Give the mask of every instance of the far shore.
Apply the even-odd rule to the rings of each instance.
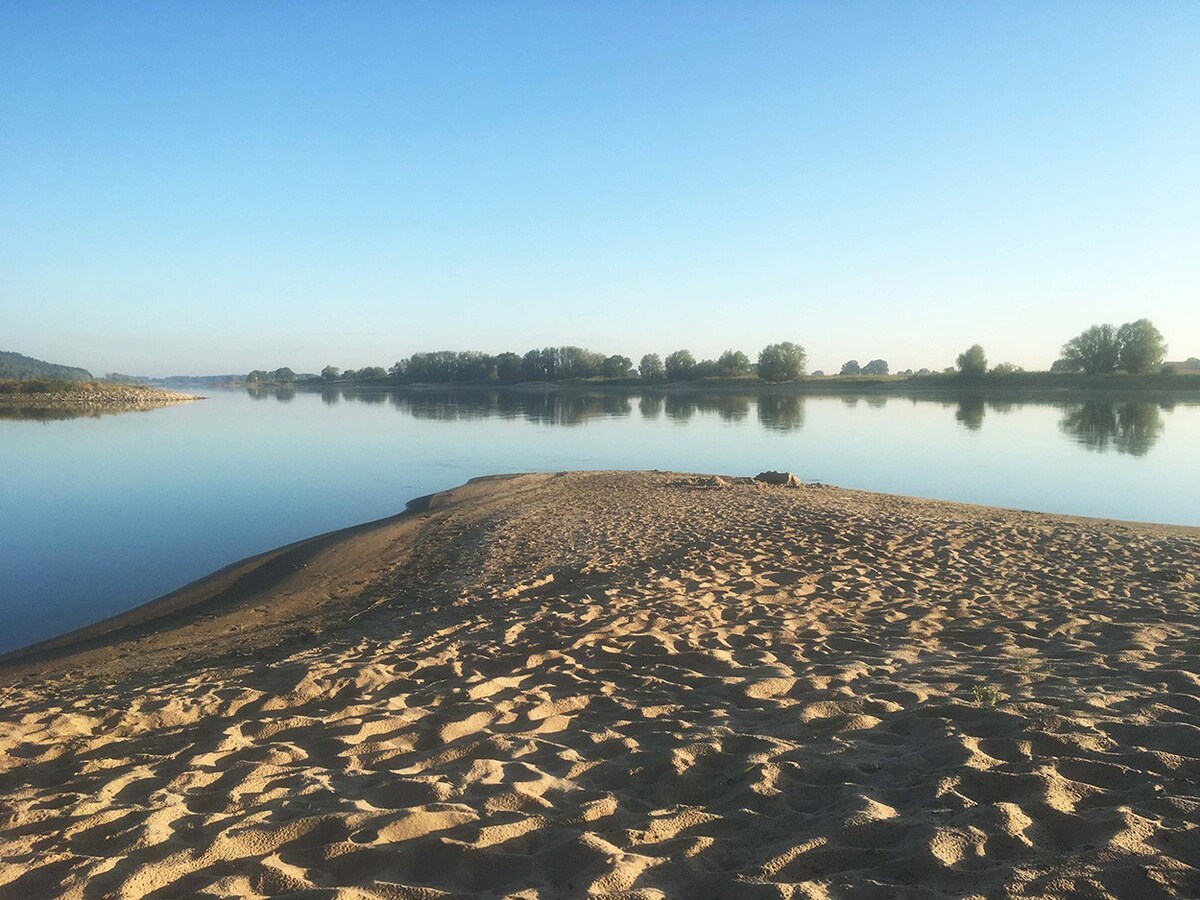
[[[569,472],[487,477],[413,502],[401,515],[300,542],[238,563],[119,618],[0,659],[0,894],[16,896],[259,896],[316,891],[365,897],[500,896],[748,897],[929,896],[1115,896],[1181,898],[1200,895],[1196,781],[1200,771],[1200,529],[1058,516],[775,481],[664,472]]]
[[[314,391],[337,390],[404,393],[461,391],[466,392],[491,391],[510,393],[594,393],[683,395],[687,394],[880,395],[914,397],[980,396],[1001,399],[1036,401],[1095,396],[1124,397],[1163,401],[1200,399],[1200,376],[1188,373],[1150,376],[1113,375],[1096,377],[1042,373],[1017,373],[974,380],[945,375],[917,376],[809,376],[796,381],[775,383],[752,377],[669,382],[634,379],[574,379],[552,382],[403,383],[387,379],[277,382],[232,382],[224,387]]]

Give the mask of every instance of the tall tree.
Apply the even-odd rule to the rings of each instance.
[[[744,352],[727,349],[720,356],[716,362],[716,367],[719,374],[726,377],[733,377],[747,375],[750,371],[750,360]]]
[[[1117,331],[1111,324],[1101,324],[1092,326],[1063,345],[1061,351],[1062,357],[1069,364],[1091,375],[1112,373],[1117,366],[1120,356],[1120,343]]]
[[[987,372],[987,358],[981,345],[975,344],[959,355],[957,359],[957,366],[959,375],[965,378],[980,378]]]
[[[852,359],[845,362],[841,367],[840,374],[843,375],[859,375],[862,371],[860,364],[856,359]]]
[[[498,380],[502,383],[510,384],[520,381],[522,374],[522,358],[514,352],[503,352],[496,357],[496,368]]]
[[[1146,374],[1160,370],[1166,355],[1167,349],[1163,336],[1150,320],[1143,318],[1134,322],[1122,324],[1116,336],[1120,345],[1119,355],[1121,368],[1133,374]]]
[[[758,376],[766,381],[777,382],[796,380],[803,374],[806,358],[806,352],[802,346],[789,342],[783,342],[766,346],[760,353],[758,360]]]
[[[619,355],[611,355],[604,359],[601,368],[601,373],[604,378],[624,378],[628,376],[632,367],[632,362],[629,358]]]
[[[693,375],[696,364],[694,357],[688,350],[682,349],[669,354],[664,361],[665,374],[668,380],[674,381],[690,379]]]
[[[884,359],[873,359],[864,366],[862,372],[865,375],[888,375],[890,370],[889,365]]]
[[[658,354],[652,353],[648,353],[641,358],[638,368],[641,379],[648,381],[661,380],[665,375],[665,370],[662,362]]]

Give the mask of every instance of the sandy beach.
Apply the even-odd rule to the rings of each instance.
[[[599,472],[485,478],[416,503],[408,513],[253,557],[115,620],[0,660],[0,897],[305,897],[367,898],[622,896],[643,898],[1200,897],[1200,530],[1061,517],[812,486],[787,487],[700,474]]]

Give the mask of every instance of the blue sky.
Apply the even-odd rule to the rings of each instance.
[[[883,356],[894,368],[948,365],[967,344],[982,342],[992,360],[1045,368],[1062,342],[1093,322],[1153,318],[1169,340],[1172,358],[1200,355],[1200,4],[1190,3],[136,3],[0,3],[0,348],[104,371],[157,374],[386,365],[417,350],[449,348],[495,351],[568,343],[632,356],[687,347],[700,357],[790,339],[807,346],[812,369]]]

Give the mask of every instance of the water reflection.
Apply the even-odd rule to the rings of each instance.
[[[667,417],[677,422],[685,423],[696,414],[696,404],[692,398],[669,395],[664,400],[664,410]]]
[[[97,419],[134,412],[150,412],[169,404],[162,404],[155,406],[144,404],[112,404],[101,407],[69,407],[24,406],[0,404],[0,420],[52,422],[88,418]]]
[[[639,412],[644,419],[653,420],[660,418],[663,413],[664,403],[664,399],[662,396],[650,395],[643,395],[639,397]]]
[[[525,420],[535,424],[570,427],[582,424],[594,418],[630,416],[632,411],[632,396],[625,394],[586,394],[547,392],[477,391],[446,391],[398,392],[343,389],[341,393],[343,400],[368,404],[389,403],[396,409],[417,419],[446,422],[473,421],[492,418]],[[322,398],[325,403],[337,402],[326,398],[323,391]]]
[[[290,385],[251,385],[246,387],[246,392],[252,399],[259,400],[273,398],[280,402],[288,403],[294,400],[297,392],[295,387]]]
[[[958,400],[955,415],[956,420],[972,431],[979,431],[982,425],[986,410],[986,404],[983,398],[975,396],[967,396]]]
[[[749,398],[734,396],[718,396],[706,402],[698,402],[698,408],[706,412],[715,412],[724,422],[735,423],[743,421],[749,416]]]
[[[29,421],[57,421],[81,418],[100,418],[101,416],[118,414],[124,410],[87,410],[67,408],[51,408],[31,406],[29,407],[0,405],[0,420]]]
[[[717,416],[725,422],[736,423],[744,420],[749,416],[750,399],[742,396],[716,395],[670,395],[654,398],[642,398],[639,405],[645,418],[657,418],[657,410],[662,409],[668,418],[681,422],[686,422],[698,413]]]
[[[598,418],[623,418],[637,413],[644,420],[666,419],[684,425],[698,416],[715,416],[730,424],[745,423],[754,407],[759,425],[766,430],[786,433],[799,431],[805,425],[805,395],[767,392],[755,395],[639,393],[469,389],[402,391],[326,386],[319,391],[322,403],[331,406],[343,402],[390,406],[416,419],[444,422],[460,422],[496,418],[526,421],[540,425],[574,427]],[[1085,400],[989,398],[978,394],[952,395],[910,395],[912,404],[935,404],[953,412],[954,420],[971,432],[982,431],[987,414],[1007,415],[1026,406],[1050,406],[1063,410],[1059,431],[1088,450],[1143,456],[1153,448],[1164,428],[1161,411],[1173,408],[1170,402],[1098,397]],[[294,387],[248,387],[250,397],[288,402],[296,395]],[[882,409],[894,397],[882,394],[840,396],[841,403],[854,409],[861,399],[870,409]],[[40,411],[29,418],[68,417],[57,411]],[[0,418],[22,417],[14,410],[0,410]]]
[[[765,429],[784,432],[796,431],[804,426],[804,397],[797,395],[760,395],[757,405],[759,422]]]
[[[1093,401],[1082,403],[1068,410],[1058,425],[1061,430],[1090,451],[1105,452],[1111,447],[1120,453],[1143,457],[1153,447],[1164,429],[1159,405],[1146,401],[1127,401],[1119,403]]]

